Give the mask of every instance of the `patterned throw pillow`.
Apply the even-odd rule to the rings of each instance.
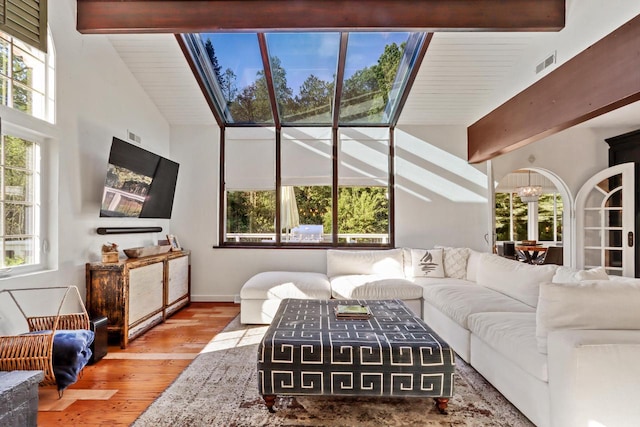
[[[411,249],[411,254],[413,270],[413,277],[431,277],[440,278],[444,277],[443,254],[443,249],[433,249],[429,250],[425,249]]]
[[[448,277],[462,279],[466,279],[467,273],[467,263],[470,252],[468,248],[456,248],[440,246],[435,247],[444,249],[443,256],[445,277]]]

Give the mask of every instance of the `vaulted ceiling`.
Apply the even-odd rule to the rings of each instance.
[[[451,28],[435,32],[398,121],[398,126],[415,125],[453,125],[470,126],[515,95],[555,70],[561,65],[640,13],[640,5],[632,2],[611,11],[604,0],[586,2],[568,0],[566,6],[566,27],[560,31],[477,32],[455,31]],[[114,33],[152,31],[148,29],[112,28],[93,32],[112,33],[108,36],[115,49],[165,117],[172,125],[189,124],[217,124],[174,34],[118,34]],[[603,127],[616,126],[640,127],[640,109],[637,102],[627,102],[628,106],[592,120],[593,126]],[[82,21],[82,5],[138,4],[181,3],[166,1],[141,1],[123,2],[78,0],[79,11],[78,26],[82,32],[81,25],[88,26],[87,21]],[[536,66],[554,53],[556,61],[540,73],[536,73]],[[532,4],[558,5],[556,0],[535,1],[517,0],[510,3],[523,5]],[[407,7],[416,2],[398,1],[398,8]],[[264,2],[272,6],[283,1],[269,0]],[[471,3],[496,3],[494,1],[475,0]],[[439,3],[460,4],[469,2],[444,1]],[[420,2],[433,7],[437,1]],[[373,1],[374,4],[389,4],[389,1]],[[235,2],[218,1],[219,5]],[[350,3],[334,0],[330,3]],[[510,22],[518,22],[514,17]]]

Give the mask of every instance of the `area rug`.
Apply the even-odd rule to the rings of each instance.
[[[462,360],[457,358],[455,388],[454,397],[450,400],[447,415],[439,414],[432,398],[379,398],[327,397],[315,396],[277,397],[274,414],[269,412],[257,390],[256,360],[258,343],[266,331],[266,326],[241,326],[238,316],[220,333],[212,340],[183,372],[134,423],[133,427],[185,426],[223,426],[228,427],[251,426],[363,426],[529,426],[533,425],[480,375]]]

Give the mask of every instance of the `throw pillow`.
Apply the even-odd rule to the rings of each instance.
[[[544,283],[540,285],[540,292],[538,305],[536,313],[536,336],[539,352],[547,354],[547,336],[551,331],[566,329],[595,329],[630,330],[640,329],[640,310],[638,310],[638,301],[640,301],[640,280],[622,282],[610,280],[602,281],[586,281],[578,283]]]
[[[378,250],[364,250],[360,251],[346,250],[335,250],[331,249],[326,251],[327,267],[327,276],[332,277],[351,274],[374,274],[383,275],[389,277],[395,277],[404,278],[402,249],[398,249]]]
[[[536,307],[538,302],[539,284],[543,282],[550,282],[557,268],[557,265],[533,265],[509,259],[492,254],[482,254],[477,272],[477,283],[481,285],[494,290],[518,300],[532,307]]]
[[[469,248],[458,248],[439,246],[435,246],[435,248],[443,248],[443,260],[445,277],[448,277],[462,279],[466,279],[467,273],[467,262],[470,252]]]
[[[423,249],[412,249],[411,251],[413,271],[413,277],[434,277],[443,278],[444,276],[443,255],[443,249],[433,249],[429,250]]]
[[[604,267],[598,267],[588,270],[576,270],[572,268],[564,266],[559,266],[556,272],[552,279],[552,283],[575,283],[584,280],[608,280],[609,278]]]

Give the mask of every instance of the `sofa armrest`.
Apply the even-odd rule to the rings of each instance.
[[[618,426],[640,426],[640,408],[637,404],[640,393],[640,330],[558,330],[548,334],[548,368],[552,426],[573,427]]]

